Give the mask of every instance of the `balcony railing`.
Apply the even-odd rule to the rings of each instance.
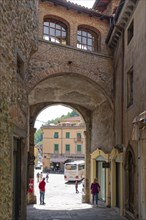
[[[83,138],[79,137],[78,137],[74,139],[75,143],[83,143]]]

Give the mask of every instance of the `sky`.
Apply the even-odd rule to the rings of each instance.
[[[34,127],[37,129],[39,129],[41,127],[43,123],[47,122],[49,120],[55,119],[55,118],[63,116],[61,115],[66,115],[67,113],[72,111],[72,109],[61,105],[56,105],[49,107],[44,110],[41,112],[40,113],[36,119]],[[94,4],[95,0],[71,0],[69,1],[80,5],[83,6],[90,8],[92,8],[93,4]]]
[[[53,105],[55,106],[51,106],[45,109],[41,112],[40,113],[36,119],[34,127],[38,130],[42,125],[44,123],[48,121],[49,120],[55,119],[55,118],[63,116],[61,115],[65,115],[69,112],[72,112],[73,108],[72,110],[71,108],[60,105]]]
[[[67,0],[69,1],[77,4],[80,5],[90,8],[92,8],[93,4],[94,4],[95,0]]]

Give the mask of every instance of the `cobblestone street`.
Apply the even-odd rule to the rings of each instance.
[[[39,205],[39,195],[38,184],[35,179],[35,193],[37,197],[37,204],[33,205],[28,205],[27,210],[27,220],[124,220],[125,218],[119,216],[118,211],[115,209],[110,208],[106,208],[104,204],[100,202],[99,203],[98,207],[92,208],[91,204],[82,203],[81,201],[82,197],[82,183],[80,183],[78,188],[80,193],[76,194],[75,192],[75,188],[74,183],[65,183],[64,179],[62,174],[50,174],[49,177],[49,183],[46,183],[45,205]]]

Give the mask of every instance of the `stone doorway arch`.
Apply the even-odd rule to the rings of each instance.
[[[86,188],[85,189],[85,193],[84,202],[89,202],[89,191],[90,173],[90,161],[91,143],[90,139],[91,137],[91,124],[89,111],[87,115],[87,113],[85,109],[74,107],[70,105],[70,106],[67,107],[70,107],[74,109],[79,112],[81,116],[84,119],[86,127],[85,135],[86,139],[86,146],[88,146],[89,147],[85,147],[85,160],[87,165],[88,163],[88,167],[86,164],[85,173],[86,173],[85,184]],[[28,182],[29,180],[30,179],[34,179],[34,138],[34,134],[36,130],[34,127],[35,120],[39,112],[45,108],[46,107],[48,107],[54,105],[54,102],[53,104],[49,103],[45,103],[41,105],[35,105],[30,107],[30,126],[29,130],[30,134],[29,137],[30,142],[29,149],[28,168]],[[28,203],[36,203],[36,198],[34,194],[32,192],[31,196],[29,193]],[[86,117],[86,118],[83,117],[87,116]],[[64,105],[67,106],[66,104]]]
[[[29,104],[30,108],[29,113],[30,122],[29,124],[30,128],[29,129],[30,133],[29,138],[29,178],[33,177],[33,164],[31,164],[34,158],[33,152],[34,146],[34,133],[35,131],[34,126],[34,122],[36,117],[41,110],[46,107],[55,104],[61,104],[66,105],[78,111],[82,116],[85,122],[86,126],[86,130],[85,134],[86,138],[86,145],[85,160],[87,165],[86,168],[86,196],[85,201],[89,202],[90,193],[91,173],[91,152],[93,152],[95,148],[96,144],[101,145],[102,142],[102,147],[105,152],[110,152],[113,144],[113,111],[111,98],[107,95],[103,88],[90,79],[86,77],[80,76],[80,74],[69,74],[65,73],[59,74],[59,73],[54,76],[48,77],[41,81],[33,88],[29,94]]]

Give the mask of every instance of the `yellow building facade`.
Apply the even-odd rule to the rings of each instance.
[[[42,127],[43,133],[43,146],[42,157],[43,167],[44,171],[49,170],[56,171],[54,170],[63,171],[63,165],[65,161],[74,160],[79,160],[84,159],[85,149],[85,135],[84,137],[85,125],[79,122],[81,121],[80,117],[74,117],[74,120],[73,118],[63,121],[56,125],[52,125],[44,126]]]
[[[121,149],[119,148],[113,148],[113,150],[109,153],[104,153],[101,149],[97,148],[91,155],[91,182],[93,182],[94,178],[97,178],[99,183],[101,187],[101,190],[99,194],[99,199],[104,202],[105,202],[107,207],[115,207],[119,208],[121,215],[123,211],[123,196],[122,198],[123,192],[122,184],[123,180],[123,173],[122,169],[123,165],[123,153]]]

